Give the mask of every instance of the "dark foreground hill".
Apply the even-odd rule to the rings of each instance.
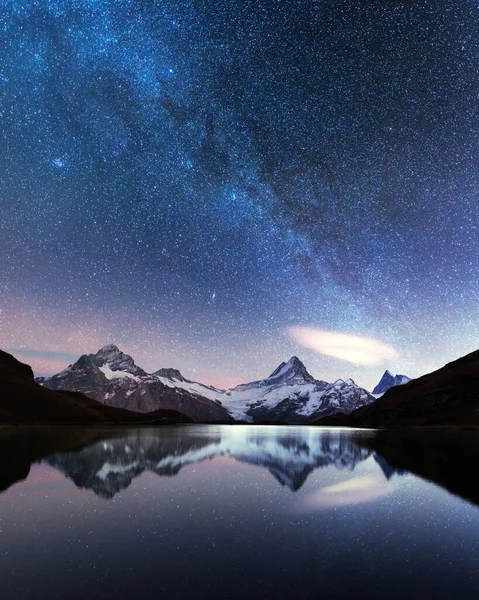
[[[349,415],[328,417],[317,421],[316,425],[333,425],[372,428],[418,426],[479,426],[479,350],[446,365],[438,370],[411,381],[407,384],[390,388],[383,396],[370,405],[360,408]]]
[[[139,423],[157,424],[179,422],[191,422],[191,420],[177,411],[161,410],[146,414],[141,414],[123,409],[107,406],[80,393],[63,391],[61,392],[53,391],[43,387],[34,381],[32,369],[27,365],[22,363],[9,354],[0,350],[0,422],[22,422],[49,423],[53,422],[66,423]]]

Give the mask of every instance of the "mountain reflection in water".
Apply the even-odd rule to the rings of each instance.
[[[5,490],[13,483],[27,477],[31,464],[42,460],[61,472],[79,488],[91,489],[99,496],[107,499],[130,486],[135,478],[148,471],[161,477],[177,475],[183,467],[222,456],[267,469],[279,483],[293,491],[299,490],[314,470],[330,466],[351,471],[361,462],[372,455],[388,481],[394,473],[413,473],[438,484],[470,501],[479,504],[479,486],[471,475],[479,457],[479,446],[475,432],[459,431],[384,431],[374,432],[298,427],[212,426],[206,427],[181,427],[120,430],[116,429],[56,428],[2,429],[0,435],[0,490]],[[314,502],[327,506],[333,494],[338,502],[361,491],[356,481],[352,489],[345,485],[329,494],[327,489],[322,490]],[[365,498],[380,491],[362,489]]]
[[[337,468],[353,470],[357,464],[370,456],[373,451],[357,443],[355,435],[332,430],[320,431],[316,428],[306,428],[229,426],[231,427],[179,427],[151,429],[113,430],[51,429],[4,432],[0,439],[0,485],[3,490],[16,481],[27,477],[31,463],[43,460],[60,471],[78,487],[90,489],[103,498],[111,498],[120,491],[129,487],[133,480],[145,471],[156,473],[160,477],[177,475],[183,467],[222,456],[232,458],[242,463],[264,467],[283,485],[294,491],[300,489],[310,473],[316,469],[333,465]]]
[[[243,463],[264,467],[283,485],[294,491],[300,489],[310,473],[318,468],[334,465],[338,468],[353,470],[357,463],[366,459],[372,451],[358,445],[347,435],[331,431],[318,436],[317,430],[281,428],[279,434],[268,428],[234,427],[224,427],[215,431],[210,430],[203,435],[188,428],[145,430],[137,430],[129,432],[119,438],[104,440],[76,452],[56,454],[46,459],[49,464],[62,472],[79,487],[91,489],[100,497],[111,498],[121,490],[126,489],[137,476],[148,470],[160,476],[176,476],[183,467],[223,456],[232,458]]]
[[[226,598],[233,600],[293,598],[383,598],[402,600],[407,597],[476,598],[479,582],[479,557],[477,537],[479,496],[475,473],[479,451],[476,433],[453,430],[377,431],[278,426],[204,426],[190,425],[158,428],[0,428],[0,506],[2,542],[1,566],[2,598],[88,598]]]

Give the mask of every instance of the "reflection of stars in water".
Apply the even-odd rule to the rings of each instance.
[[[269,597],[317,597],[319,589],[334,589],[338,599],[352,595],[382,597],[391,592],[391,582],[400,581],[400,596],[408,586],[431,592],[447,583],[447,593],[437,597],[456,597],[450,590],[456,585],[461,597],[474,597],[478,559],[477,529],[479,525],[479,510],[433,484],[412,476],[398,477],[393,495],[354,506],[332,508],[295,516],[292,511],[300,499],[323,487],[379,474],[379,465],[371,458],[360,463],[351,474],[340,461],[316,470],[298,493],[278,484],[268,471],[254,462],[246,464],[223,456],[161,477],[152,472],[142,472],[130,486],[111,500],[97,497],[84,487],[92,482],[102,460],[114,461],[115,455],[101,443],[84,450],[54,456],[61,473],[43,463],[32,465],[28,479],[17,483],[0,496],[0,512],[9,516],[2,525],[2,535],[8,540],[21,535],[22,544],[12,544],[2,556],[2,566],[9,575],[7,598],[23,597],[32,580],[47,585],[42,577],[47,569],[70,573],[66,585],[90,586],[93,567],[103,575],[94,581],[101,595],[114,595],[129,573],[134,577],[136,594],[146,597],[157,593],[159,582],[157,565],[161,565],[161,586],[165,596],[224,596],[224,589],[234,590],[230,582],[267,588]],[[36,559],[29,564],[29,578],[25,579],[25,547],[36,549]],[[148,432],[140,430],[127,438],[146,436],[150,453],[155,447]],[[184,444],[190,437],[193,448],[199,444],[198,432],[185,432]],[[158,437],[158,448],[166,452],[170,433]],[[282,438],[269,433],[269,441],[279,443],[283,452],[289,447]],[[57,579],[51,582],[58,593],[65,581]],[[217,428],[210,428],[211,442],[217,441]],[[176,455],[182,444],[171,444],[171,451]],[[300,434],[310,439],[314,432],[303,429]],[[67,464],[71,464],[75,477],[68,478]],[[69,551],[59,556],[57,549],[61,544]],[[258,427],[251,427],[255,435],[244,436],[253,440],[258,434]],[[158,463],[157,458],[148,462],[153,469]],[[125,447],[121,438],[112,446]],[[190,583],[195,589],[182,593]],[[295,436],[293,427],[286,440]],[[350,456],[345,443],[340,446]],[[114,478],[105,482],[114,486]],[[379,593],[361,593],[370,589]]]

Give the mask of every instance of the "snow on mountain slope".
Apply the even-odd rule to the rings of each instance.
[[[131,357],[123,353],[115,345],[107,345],[95,354],[84,355],[75,363],[57,375],[41,381],[42,385],[54,389],[81,391],[106,404],[143,412],[149,412],[160,408],[177,410],[198,421],[226,421],[231,419],[249,422],[274,421],[290,423],[306,423],[334,413],[347,413],[375,399],[350,379],[330,383],[313,378],[299,359],[294,356],[287,362],[283,362],[265,379],[239,385],[229,390],[223,390],[188,380],[177,369],[163,368],[150,375],[137,366]]]
[[[296,423],[303,423],[327,415],[339,412],[348,413],[365,404],[372,402],[374,398],[350,379],[337,381],[331,384],[321,380],[316,380],[310,375],[301,361],[293,356],[287,363],[283,363],[266,379],[238,386],[228,391],[221,401],[235,419],[250,421],[272,420]]]
[[[132,374],[127,371],[116,370],[112,370],[111,365],[109,364],[105,364],[98,368],[105,376],[108,380],[122,378],[126,377],[127,378],[132,379],[139,382],[139,378]]]
[[[174,377],[170,378],[157,376],[157,379],[167,387],[182,389],[191,393],[192,394],[202,396],[211,400],[221,401],[226,392],[217,388],[186,380],[181,375],[181,379]]]
[[[108,405],[146,413],[161,409],[176,410],[196,421],[230,421],[231,417],[227,411],[216,399],[210,388],[189,382],[176,370],[161,370],[163,374],[171,377],[164,377],[147,373],[137,366],[131,357],[123,353],[115,345],[107,345],[95,354],[81,356],[78,361],[53,377],[42,379],[41,384],[50,389],[80,391],[101,402]]]
[[[404,385],[408,383],[411,379],[404,375],[398,374],[394,375],[388,370],[386,370],[381,378],[381,379],[374,389],[372,393],[375,397],[379,397],[392,387],[400,385]]]
[[[231,392],[237,392],[254,389],[261,389],[267,387],[277,387],[286,385],[290,386],[296,384],[300,385],[314,383],[317,381],[309,374],[304,365],[297,357],[293,356],[287,363],[282,362],[272,374],[268,378],[261,380],[239,385],[232,389]]]

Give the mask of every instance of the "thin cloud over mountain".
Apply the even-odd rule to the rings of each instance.
[[[377,366],[382,364],[387,360],[396,358],[400,355],[396,350],[383,342],[377,339],[353,335],[307,327],[290,327],[287,332],[292,338],[303,346],[324,355],[334,357],[354,364],[366,366]]]

